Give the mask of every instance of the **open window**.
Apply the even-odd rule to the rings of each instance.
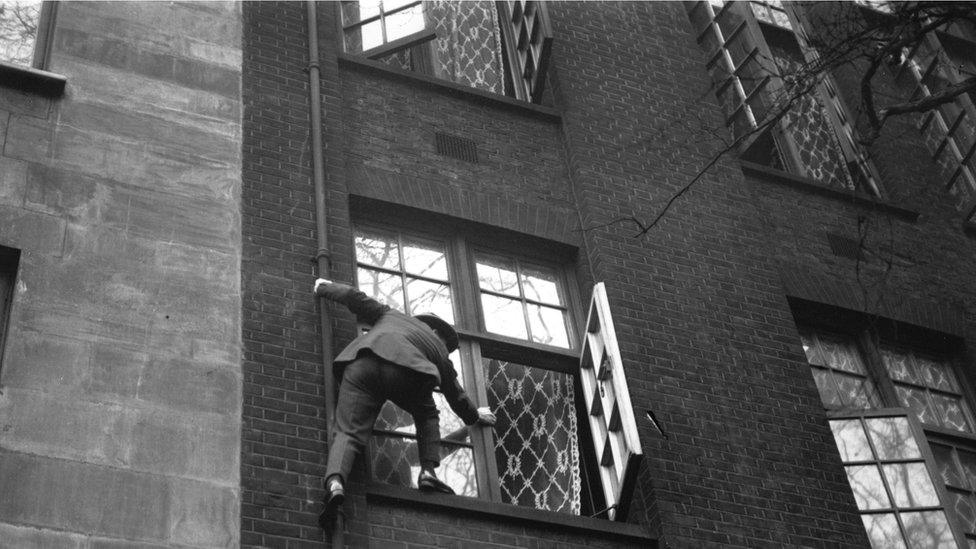
[[[377,223],[361,223],[354,232],[359,289],[396,309],[415,314],[429,310],[454,323],[461,338],[459,349],[451,356],[465,390],[478,406],[489,406],[497,415],[496,427],[464,426],[439,393],[434,396],[441,413],[442,459],[438,474],[459,495],[568,514],[622,518],[620,496],[625,496],[637,468],[631,455],[618,449],[604,450],[608,430],[591,433],[591,404],[584,404],[582,379],[588,374],[580,369],[581,326],[576,313],[579,301],[574,295],[571,272],[561,252],[551,253],[544,246],[529,256],[521,245],[514,251],[479,233],[451,229],[449,237],[410,231]],[[410,416],[388,403],[377,420],[368,454],[373,481],[413,488],[419,468],[415,430]],[[609,426],[612,434],[633,423],[623,373],[618,371],[613,391],[619,404],[608,402],[606,420],[624,410],[623,419]],[[596,330],[582,336],[591,347],[596,340],[613,342],[612,329]],[[601,473],[612,460],[611,469],[630,462],[631,469],[608,476]],[[627,449],[640,447],[628,441]],[[615,343],[602,345],[615,350]],[[609,493],[603,482],[611,482]]]
[[[552,33],[544,3],[536,1],[503,1],[473,0],[461,2],[450,0],[362,0],[340,2],[341,26],[344,52],[383,62],[394,67],[423,74],[459,84],[536,103],[543,101],[552,40]]]
[[[811,77],[803,77],[803,67],[816,58],[817,53],[806,44],[800,15],[793,4],[776,1],[746,1],[724,2],[714,0],[689,3],[689,13],[699,45],[707,54],[706,66],[712,77],[714,91],[727,116],[727,124],[738,141],[741,158],[821,181],[824,185],[847,190],[858,189],[875,196],[880,195],[879,181],[874,169],[857,143],[849,115],[830,77],[825,75],[810,90],[802,84]]]

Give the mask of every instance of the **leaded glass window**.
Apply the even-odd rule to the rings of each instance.
[[[804,330],[801,334],[802,343],[823,403],[826,409],[864,409],[878,407],[880,403],[879,397],[870,378],[853,339],[842,336]]]
[[[358,286],[362,291],[395,308],[410,314],[432,312],[457,326],[461,347],[450,356],[463,386],[477,405],[490,407],[499,419],[494,429],[462,424],[439,392],[433,395],[440,411],[441,459],[438,475],[460,495],[578,515],[584,511],[583,461],[577,414],[574,366],[578,368],[578,354],[570,350],[575,342],[566,271],[556,262],[547,263],[538,255],[531,257],[486,248],[482,237],[471,243],[460,233],[443,239],[381,225],[363,224],[354,233]],[[411,416],[388,402],[379,415],[369,447],[372,478],[378,482],[414,488],[419,469],[416,428]]]
[[[924,437],[917,437],[907,415],[867,416],[831,419],[830,425],[870,542],[875,549],[907,548],[955,549],[957,545],[936,486],[932,481],[923,451]]]
[[[946,488],[946,509],[950,516],[963,530],[970,547],[976,546],[976,454],[972,446],[962,445],[946,440],[930,443],[938,475]]]
[[[901,405],[914,411],[921,422],[956,431],[973,432],[972,413],[962,394],[960,385],[950,364],[909,350],[886,347],[881,350],[884,366],[894,385]]]

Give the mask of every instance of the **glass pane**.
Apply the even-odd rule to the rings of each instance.
[[[397,240],[395,236],[366,232],[361,232],[355,238],[356,257],[357,261],[364,264],[392,270],[400,271],[400,263]]]
[[[361,39],[361,51],[367,51],[383,44],[383,38],[381,20],[377,20],[375,21],[359,27]]]
[[[910,429],[907,417],[885,417],[883,418],[866,418],[865,422],[879,459],[884,460],[921,458],[921,454]]]
[[[940,511],[931,511],[903,513],[901,517],[906,530],[909,546],[915,549],[956,549],[956,545],[949,527],[945,512]]]
[[[815,367],[810,367],[821,398],[823,405],[826,409],[835,409],[842,408],[843,404],[836,386],[832,379],[832,375],[830,370],[825,370]]]
[[[416,480],[420,469],[416,441],[412,439],[382,435],[374,435],[370,441],[370,453],[373,477],[376,481],[406,487],[416,487]],[[466,447],[449,444],[442,444],[441,463],[437,471],[439,478],[453,488],[457,494],[474,497],[478,495],[472,450]]]
[[[957,456],[962,469],[962,474],[964,477],[966,482],[965,486],[970,489],[976,489],[976,454],[967,451],[957,450]]]
[[[446,256],[442,248],[436,245],[405,238],[403,245],[403,255],[406,273],[445,281],[449,279]]]
[[[515,266],[513,262],[496,258],[479,258],[477,264],[477,272],[479,280],[480,288],[487,290],[512,296],[519,297],[519,291]]]
[[[462,442],[468,440],[468,430],[464,423],[451,409],[445,396],[439,392],[435,392],[434,395],[435,402],[440,413],[439,419],[440,433],[442,438],[454,442]]]
[[[936,394],[929,394],[929,396],[942,426],[949,429],[966,432],[971,431],[966,415],[963,408],[964,404],[961,397]]]
[[[858,506],[862,510],[881,509],[891,507],[880,473],[876,465],[845,466],[849,483]]]
[[[367,18],[373,17],[379,13],[379,0],[363,0],[359,1],[346,1],[342,2],[342,16],[344,25],[348,25]]]
[[[416,428],[412,416],[391,402],[386,402],[381,409],[381,411],[374,425],[374,429],[393,431],[408,434],[416,434]]]
[[[870,407],[874,402],[873,395],[874,397],[873,385],[866,379],[835,372],[834,377],[840,392],[841,399],[846,407],[861,409],[865,409]]]
[[[30,67],[32,64],[41,4],[40,0],[0,1],[0,25],[4,29],[0,36],[0,61]]]
[[[577,427],[573,379],[570,375],[484,357],[483,362],[486,378],[488,402],[497,415],[495,453],[500,479],[503,502],[555,511],[579,514],[581,500]]]
[[[813,334],[802,332],[800,334],[802,346],[807,358],[808,363],[815,365],[827,365],[821,351],[815,340]]]
[[[866,435],[861,425],[860,420],[854,419],[847,419],[843,420],[830,420],[830,424],[842,461],[846,462],[865,461],[873,459],[873,455]]]
[[[404,312],[402,280],[399,275],[391,274],[372,270],[364,268],[359,268],[357,277],[358,287],[362,292],[387,305],[402,312]]]
[[[400,38],[422,31],[425,27],[425,23],[423,13],[423,6],[419,4],[412,7],[397,12],[386,17],[387,42],[391,42]]]
[[[935,488],[930,479],[924,462],[885,464],[882,467],[896,505],[901,508],[913,508],[935,506],[939,506],[939,500]]]
[[[527,334],[521,301],[502,298],[487,294],[482,294],[482,303],[486,328],[488,332],[509,336],[521,339],[527,339]]]
[[[971,493],[966,493],[947,491],[948,501],[945,512],[954,517],[967,533],[976,533],[976,500]]]
[[[849,372],[861,374],[866,374],[866,371],[861,362],[855,346],[852,342],[839,340],[828,336],[826,337],[821,335],[820,340],[821,348],[827,365],[837,369]]]
[[[923,423],[938,425],[938,415],[927,398],[927,393],[923,390],[916,389],[899,385],[895,385],[896,392],[902,405],[911,409],[917,415],[919,420]]]
[[[556,273],[552,270],[534,267],[524,267],[522,273],[523,278],[522,280],[524,296],[528,299],[554,305],[563,305],[564,302],[560,295],[559,286],[559,279]]]
[[[867,514],[862,516],[862,520],[870,542],[873,549],[907,549],[894,514]]]
[[[408,278],[407,285],[407,295],[410,301],[410,314],[432,313],[440,317],[449,323],[454,325],[454,317],[450,287],[446,285]]]
[[[931,442],[930,446],[939,476],[943,484],[963,488],[969,487],[957,466],[953,457],[953,451],[951,447]]]
[[[952,392],[959,392],[958,385],[950,366],[924,357],[915,356],[915,363],[923,384],[930,387]]]
[[[566,314],[561,310],[529,304],[528,309],[532,340],[544,344],[568,348],[569,342],[566,321]]]
[[[890,349],[882,349],[881,352],[883,362],[891,378],[895,380],[918,383],[917,376],[915,376],[910,364],[910,357],[904,354],[898,353]]]

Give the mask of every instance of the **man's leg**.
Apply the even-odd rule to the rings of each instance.
[[[453,490],[437,478],[435,471],[440,462],[440,442],[439,413],[433,398],[433,390],[435,381],[432,377],[401,368],[402,386],[411,389],[390,395],[393,402],[412,415],[416,427],[418,450],[421,472],[418,478],[418,488],[424,491],[434,491],[453,494]]]
[[[362,454],[364,447],[370,436],[373,424],[385,400],[376,390],[379,366],[377,359],[370,355],[364,355],[346,366],[340,386],[332,427],[332,443],[330,447],[326,473],[326,498],[325,507],[319,520],[325,529],[344,498],[344,486],[357,456]]]

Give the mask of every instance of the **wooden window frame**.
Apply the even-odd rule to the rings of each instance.
[[[3,371],[3,362],[13,302],[15,294],[20,255],[19,250],[0,245],[0,375]]]
[[[440,232],[438,222],[395,224],[380,220],[381,216],[365,214],[353,224],[352,236],[353,264],[357,273],[360,265],[355,255],[355,239],[362,231],[396,235],[399,242],[406,236],[428,241],[444,243],[455,319],[455,327],[460,337],[458,369],[466,391],[478,406],[488,406],[488,395],[485,372],[481,366],[483,357],[511,361],[531,368],[550,371],[573,376],[581,486],[581,515],[608,517],[599,481],[598,467],[591,456],[592,439],[585,413],[579,371],[579,338],[581,302],[572,270],[571,257],[559,252],[553,253],[542,246],[531,250],[534,255],[521,251],[513,254],[512,249],[526,250],[524,245],[500,246],[497,242],[510,240],[483,233],[473,228],[445,228]],[[485,327],[476,268],[476,255],[480,253],[493,257],[514,258],[525,263],[554,269],[559,278],[559,288],[565,300],[569,347],[563,348],[487,332]],[[472,448],[475,474],[479,492],[477,499],[503,504],[498,467],[494,453],[494,433],[492,427],[468,426],[470,443],[448,442]],[[416,438],[401,432],[375,430],[376,435]],[[371,461],[367,447],[367,467],[372,478]]]

